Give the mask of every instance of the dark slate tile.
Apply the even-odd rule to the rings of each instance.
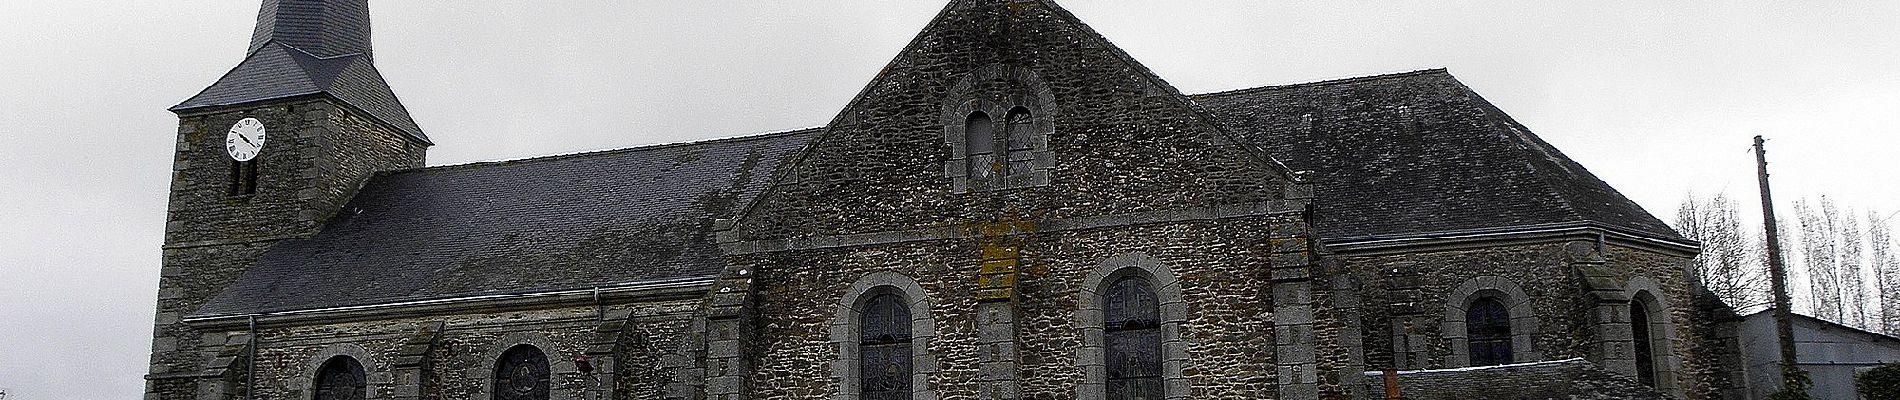
[[[1317,228],[1323,238],[1338,239],[1415,235],[1424,233],[1568,223],[1595,223],[1661,239],[1682,240],[1676,232],[1470,90],[1442,69],[1199,95],[1192,97],[1232,131],[1263,147],[1292,168],[1317,173]]]
[[[812,129],[740,138],[491,163],[441,167],[379,174],[313,238],[283,242],[268,252],[261,261],[198,312],[209,315],[279,311],[482,295],[548,291],[671,279],[715,276],[723,267],[723,258],[711,232],[714,219],[730,216],[759,192],[777,169],[815,135]]]

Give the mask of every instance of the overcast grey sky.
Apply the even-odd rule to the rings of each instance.
[[[1611,9],[1594,2],[1454,1],[1151,1],[1069,0],[1061,3],[1180,89],[1193,93],[1443,67],[1593,172],[1667,221],[1686,192],[1755,195],[1749,137],[1769,135],[1779,199],[1828,195],[1844,205],[1900,211],[1900,153],[1900,1],[1700,1],[1624,2]],[[71,0],[0,2],[0,153],[0,385],[19,399],[135,399],[142,391],[176,118],[164,110],[208,85],[243,58],[258,0]],[[434,141],[429,163],[438,165],[705,139],[823,125],[940,9],[944,1],[700,1],[602,0],[373,1],[378,65]]]

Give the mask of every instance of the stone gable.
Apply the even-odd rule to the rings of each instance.
[[[1183,96],[1059,7],[1044,1],[963,0],[952,3],[860,93],[742,218],[736,231],[745,239],[762,239],[802,234],[846,234],[916,228],[956,221],[983,221],[1004,218],[1062,218],[1278,200],[1292,187],[1289,173],[1262,152],[1233,140]],[[971,112],[983,111],[999,121],[1019,106],[1031,112],[1036,135],[1023,152],[999,153],[994,182],[970,182],[961,132]]]

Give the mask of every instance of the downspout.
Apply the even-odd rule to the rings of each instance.
[[[601,288],[598,286],[594,286],[592,294],[596,309],[597,322],[604,322],[604,304],[603,304]]]
[[[257,333],[257,318],[255,314],[249,316],[248,326],[250,343],[249,354],[247,358],[246,387],[246,399],[256,399],[255,388],[256,377],[255,370],[256,360],[260,343],[260,339]]]

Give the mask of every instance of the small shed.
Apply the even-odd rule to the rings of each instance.
[[[1809,395],[1817,399],[1859,399],[1854,374],[1888,363],[1900,363],[1900,339],[1796,313],[1792,316],[1798,366],[1808,372],[1814,383]],[[1780,389],[1779,354],[1775,323],[1770,309],[1743,316],[1736,331],[1743,362],[1747,399],[1764,399]]]

